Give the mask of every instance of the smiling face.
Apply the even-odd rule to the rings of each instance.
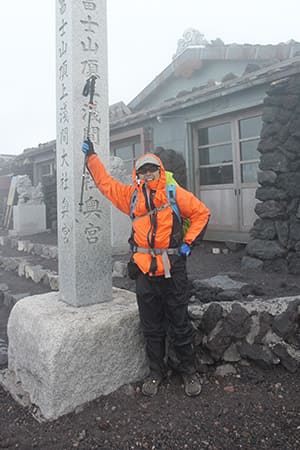
[[[137,172],[137,174],[140,180],[147,182],[155,180],[159,178],[160,174],[160,170],[159,166],[152,164],[145,164],[139,168]]]

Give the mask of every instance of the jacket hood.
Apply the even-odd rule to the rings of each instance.
[[[157,165],[160,166],[160,176],[158,180],[157,179],[157,184],[155,181],[155,190],[158,190],[165,187],[166,185],[166,172],[163,164],[160,158],[154,154],[152,153],[148,153],[143,155],[136,161],[138,162],[140,158],[146,159],[146,157],[149,158],[154,159],[157,161]],[[135,163],[135,166],[133,170],[132,175],[133,184],[137,187],[141,186],[145,182],[140,180],[137,176],[136,169],[135,170],[136,165]],[[151,183],[150,186],[151,188]]]

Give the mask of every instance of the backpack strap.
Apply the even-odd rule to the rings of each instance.
[[[171,278],[170,269],[170,262],[168,256],[169,255],[179,255],[179,248],[146,248],[134,246],[133,252],[144,253],[149,254],[153,257],[157,255],[161,255],[164,269],[165,277],[166,278]]]
[[[167,208],[167,207],[171,206],[169,202],[159,207],[154,208],[153,210],[149,211],[146,213],[136,217],[135,218],[134,213],[131,217],[130,215],[132,222],[141,218],[148,216],[153,216],[157,212]]]
[[[166,204],[151,211],[140,217],[143,217],[147,215],[151,215],[155,212],[165,208],[170,205],[172,209],[176,215],[179,221],[179,223],[182,223],[182,219],[180,213],[179,208],[176,201],[176,186],[174,185],[166,185],[166,188],[168,200],[168,204]],[[133,212],[135,208],[137,200],[137,190],[135,190],[132,195],[131,199],[130,210],[130,217],[132,221],[135,219],[134,213]]]
[[[176,215],[179,221],[179,223],[182,223],[182,220],[178,205],[177,206],[176,197],[176,186],[174,185],[168,185],[166,186],[167,192],[168,200],[172,209]]]
[[[131,199],[130,208],[130,217],[132,221],[134,218],[134,214],[133,212],[135,208],[137,200],[137,190],[136,188],[132,195]]]

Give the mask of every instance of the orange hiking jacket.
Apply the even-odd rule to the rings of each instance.
[[[137,178],[135,168],[132,173],[133,185],[126,185],[114,179],[106,170],[103,164],[97,155],[93,154],[88,157],[87,166],[97,186],[104,196],[125,214],[130,215],[130,209],[133,192],[137,191],[137,197],[133,213],[135,218],[132,223],[134,241],[137,246],[146,249],[164,249],[169,248],[173,224],[173,212],[172,208],[168,203],[166,187],[166,174],[161,160],[154,155],[160,166],[160,179],[146,184]],[[210,210],[196,197],[190,192],[179,186],[176,186],[176,201],[182,217],[190,219],[190,225],[184,238],[184,242],[191,245],[208,223],[210,214]],[[149,273],[151,264],[152,255],[149,253],[144,253],[136,252],[133,256],[135,262],[144,274]],[[146,202],[147,194],[149,195],[152,190],[152,201],[154,205],[157,223],[156,230],[153,229],[153,224]],[[164,275],[164,268],[161,254],[155,256],[157,269],[154,275],[159,276]],[[149,244],[152,242],[153,247]]]

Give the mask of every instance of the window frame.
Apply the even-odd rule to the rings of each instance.
[[[262,116],[262,108],[253,108],[242,111],[236,111],[236,112],[193,123],[192,128],[193,153],[194,173],[194,192],[200,193],[200,190],[206,190],[232,186],[239,190],[242,184],[243,187],[257,185],[257,181],[247,182],[242,182],[241,177],[242,165],[249,163],[259,163],[259,158],[257,159],[242,161],[240,152],[241,150],[241,142],[250,141],[256,139],[260,139],[260,136],[240,139],[239,132],[239,121],[254,117]],[[201,128],[208,128],[223,124],[225,123],[229,123],[231,128],[232,159],[232,163],[220,163],[213,165],[200,165],[199,157],[198,153],[200,148],[204,148],[209,146],[198,146],[198,130]],[[200,173],[200,168],[211,167],[218,167],[224,165],[233,165],[233,183],[219,184],[209,184],[207,185],[201,184]],[[216,145],[223,145],[231,142],[225,141]]]
[[[197,160],[196,169],[196,176],[200,180],[200,176],[201,169],[212,168],[217,167],[232,166],[232,174],[233,172],[234,160],[232,140],[230,141],[224,141],[213,144],[202,145],[198,145],[198,133],[199,129],[213,128],[219,125],[223,125],[228,124],[230,129],[230,133],[232,137],[231,121],[225,118],[217,122],[213,121],[210,125],[198,127],[196,127],[197,139],[197,149],[196,162]],[[200,156],[199,152],[203,149],[212,148],[217,148],[228,144],[231,145],[232,155],[232,160],[229,162],[222,162],[210,164],[200,164]],[[202,185],[206,187],[211,186],[231,185],[233,183],[220,183],[218,184],[212,184]],[[233,178],[234,180],[234,173]]]
[[[143,154],[149,151],[152,146],[152,129],[138,128],[131,130],[127,131],[110,136],[110,155],[119,157],[126,163],[130,162],[133,170],[136,159]],[[132,158],[128,159],[123,159],[120,155],[116,155],[116,150],[120,149],[123,147],[131,147],[132,151]],[[140,149],[137,153],[136,148],[137,145],[140,145]]]

